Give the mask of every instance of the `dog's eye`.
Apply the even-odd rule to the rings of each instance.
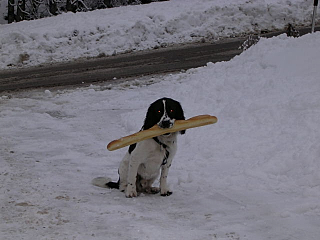
[[[170,111],[171,113],[174,112],[172,109]]]
[[[161,113],[161,110],[156,111],[159,113]]]

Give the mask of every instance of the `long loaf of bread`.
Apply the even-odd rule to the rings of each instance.
[[[152,128],[135,133],[131,135],[120,138],[111,142],[107,145],[107,149],[111,151],[122,148],[124,147],[141,141],[168,133],[175,132],[188,129],[216,123],[218,119],[214,116],[208,115],[200,115],[191,118],[187,120],[176,120],[173,126],[173,127],[164,129],[159,127],[158,125],[153,126]]]

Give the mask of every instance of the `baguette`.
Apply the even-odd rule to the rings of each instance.
[[[216,123],[218,119],[214,116],[208,115],[200,115],[191,118],[187,120],[176,120],[173,126],[173,127],[164,129],[159,127],[160,126],[156,125],[149,129],[138,132],[133,134],[113,141],[108,144],[107,147],[108,150],[111,151],[122,148],[124,147],[141,141],[168,133],[175,132],[188,129]]]

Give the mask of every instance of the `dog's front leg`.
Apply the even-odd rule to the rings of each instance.
[[[167,178],[170,166],[171,166],[172,159],[168,160],[168,162],[164,165],[162,167],[160,181],[160,192],[161,196],[169,196],[173,193],[171,192],[167,184]]]
[[[137,197],[136,180],[138,168],[140,164],[139,160],[135,158],[132,156],[129,163],[128,173],[127,180],[127,185],[125,193],[126,197],[130,198],[133,197]]]

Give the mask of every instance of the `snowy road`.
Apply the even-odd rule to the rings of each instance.
[[[102,58],[52,65],[54,66],[35,67],[13,71],[7,70],[2,72],[0,78],[0,91],[13,90],[38,87],[47,87],[58,86],[77,85],[85,83],[108,81],[115,79],[161,73],[180,71],[180,70],[203,66],[208,62],[214,62],[230,60],[233,57],[241,52],[238,48],[242,39],[234,39],[232,40],[215,43],[195,44],[184,46],[172,47],[150,51],[145,51],[138,53],[132,53]]]
[[[61,86],[79,85],[90,84],[96,82],[100,82],[111,81],[115,79],[162,73],[174,72],[202,66],[209,62],[216,62],[229,60],[240,53],[239,47],[246,38],[234,38],[220,41],[213,43],[192,44],[170,47],[162,49],[144,51],[137,53],[122,54],[117,56],[65,63],[40,67],[35,67],[24,69],[2,71],[0,77],[0,91],[9,91],[29,88]],[[284,31],[279,31],[261,35],[267,37],[278,35]],[[302,35],[311,31],[309,28],[298,29]],[[319,26],[316,30],[320,30]]]

